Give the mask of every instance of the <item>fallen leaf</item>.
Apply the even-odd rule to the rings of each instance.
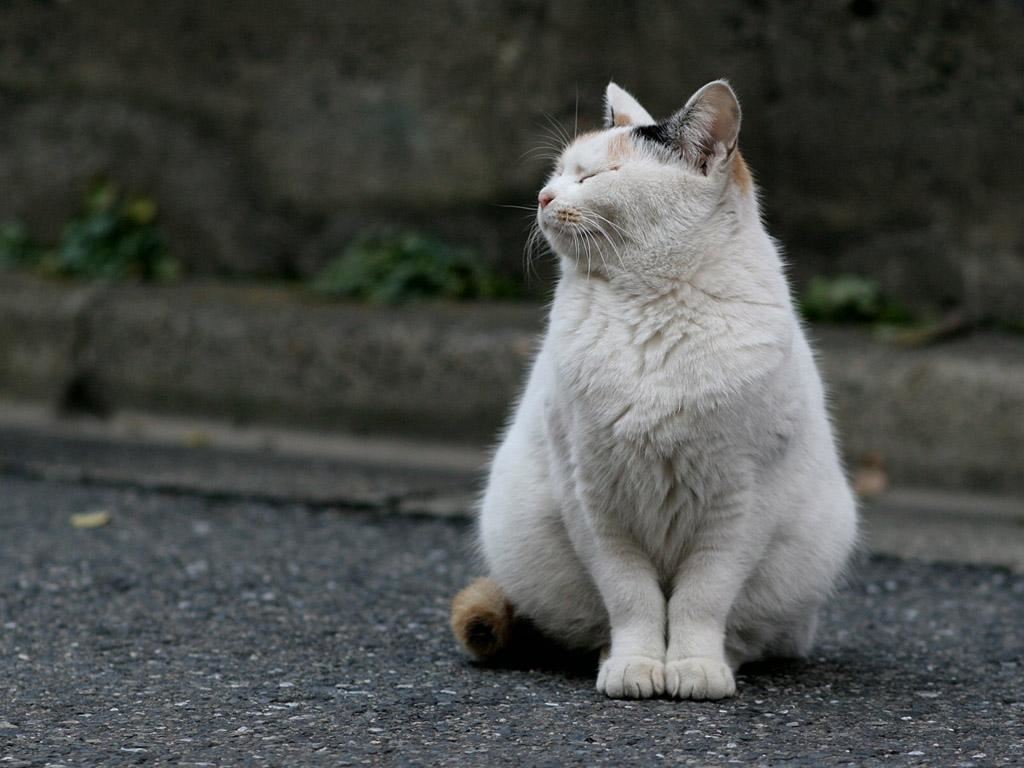
[[[72,527],[80,529],[93,528],[100,527],[108,524],[111,520],[111,516],[109,512],[101,510],[92,512],[72,514],[69,519]]]
[[[889,488],[889,479],[884,465],[884,461],[880,454],[873,452],[869,452],[862,457],[853,477],[853,491],[862,498],[869,498],[881,495]]]
[[[210,446],[210,436],[205,432],[201,430],[191,430],[185,435],[184,440],[185,445],[190,448],[200,448]]]

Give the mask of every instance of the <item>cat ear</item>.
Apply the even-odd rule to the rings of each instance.
[[[718,80],[707,84],[695,93],[680,111],[662,123],[637,130],[644,137],[665,145],[676,151],[699,172],[706,175],[731,157],[736,150],[741,121],[741,110],[735,93],[725,80]]]
[[[634,126],[649,125],[655,123],[653,117],[626,91],[611,81],[606,88],[604,127],[609,128],[617,126]]]

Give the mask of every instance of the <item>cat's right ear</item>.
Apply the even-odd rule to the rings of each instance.
[[[606,88],[604,127],[609,128],[619,126],[638,126],[655,124],[655,120],[636,100],[633,96],[613,82],[610,82]]]
[[[735,93],[725,80],[718,80],[707,84],[696,92],[682,109],[670,118],[656,125],[638,128],[636,134],[663,145],[677,153],[696,170],[706,176],[725,161],[732,157],[737,147],[741,120],[741,111]]]

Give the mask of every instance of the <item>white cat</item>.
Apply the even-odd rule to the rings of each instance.
[[[514,616],[530,619],[544,633],[568,646],[603,650],[596,688],[612,697],[722,698],[735,693],[734,672],[742,663],[768,655],[805,655],[812,644],[819,608],[830,594],[856,541],[856,506],[837,456],[813,355],[794,309],[776,246],[763,227],[751,178],[737,147],[741,110],[729,84],[717,80],[700,89],[676,115],[657,123],[624,89],[608,84],[606,130],[579,136],[565,150],[540,196],[536,219],[563,266],[544,340],[513,421],[494,459],[478,522],[480,543],[490,575],[462,591],[453,604],[452,627],[467,649],[483,657],[501,649]]]

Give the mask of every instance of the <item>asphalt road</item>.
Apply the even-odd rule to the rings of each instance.
[[[916,765],[983,766],[1024,764],[1024,576],[996,567],[921,564],[888,558],[866,560],[829,610],[813,660],[744,670],[737,699],[717,703],[611,702],[594,692],[590,659],[562,668],[497,669],[474,666],[459,655],[447,631],[447,602],[473,573],[467,524],[460,521],[78,483],[6,475],[0,486],[0,765],[456,765]],[[106,510],[111,523],[95,529],[72,528],[70,514]]]

